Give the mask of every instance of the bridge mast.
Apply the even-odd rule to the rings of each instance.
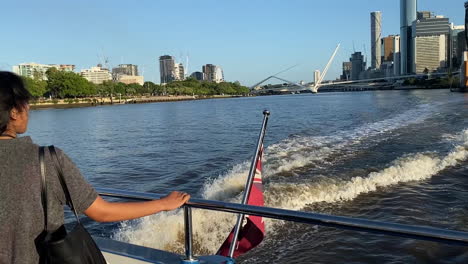
[[[341,44],[338,44],[332,55],[327,64],[325,68],[320,76],[319,80],[315,82],[315,83],[311,90],[312,90],[313,93],[317,93],[318,89],[320,85],[327,73],[331,64],[333,61],[339,49]]]

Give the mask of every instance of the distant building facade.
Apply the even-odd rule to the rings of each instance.
[[[450,34],[449,19],[441,17],[433,17],[425,19],[421,19],[413,22],[412,30],[414,55],[413,60],[413,72],[418,74],[426,72],[432,72],[446,69],[448,66],[449,36]]]
[[[175,59],[173,56],[165,55],[164,56],[160,56],[159,60],[160,64],[160,81],[163,85],[168,83],[172,81],[183,80],[185,79],[185,69],[182,63],[176,63]]]
[[[31,62],[33,63],[22,63],[18,65],[13,66],[12,71],[17,74],[21,76],[32,78],[34,79],[47,80],[47,76],[46,74],[47,70],[52,69],[50,68],[55,68],[58,70],[68,71],[73,72],[75,69],[75,65],[67,64],[42,64]]]
[[[160,80],[161,84],[166,84],[176,79],[175,74],[174,67],[175,69],[175,60],[173,56],[165,55],[164,56],[160,56],[159,60],[160,66]]]
[[[381,45],[382,43],[382,62],[392,62],[394,61],[394,57],[395,47],[394,48],[395,42],[395,36],[393,35],[389,35],[389,36],[382,38]]]
[[[467,52],[467,45],[465,35],[465,31],[464,31],[457,33],[457,53],[458,57],[457,59],[460,63],[463,62],[463,55],[466,50]]]
[[[144,77],[142,76],[124,75],[118,75],[117,82],[121,82],[127,84],[136,84],[143,85],[144,83]]]
[[[140,75],[138,73],[138,66],[133,64],[119,64],[118,67],[113,68],[112,70],[112,74],[115,75],[123,75],[136,76]]]
[[[350,80],[351,78],[352,62],[350,61],[348,62],[343,62],[342,67],[342,74],[340,78],[342,80]]]
[[[401,68],[400,55],[401,54],[400,49],[400,37],[401,36],[398,35],[394,36],[394,41],[393,48],[394,46],[393,57],[393,75],[395,76],[399,76],[401,72]]]
[[[71,64],[59,64],[55,65],[53,64],[50,66],[57,68],[59,70],[70,72],[74,72],[75,70],[75,65]]]
[[[207,64],[202,67],[203,74],[204,74],[206,79],[205,80],[218,83],[224,81],[224,75],[221,67],[211,64]]]
[[[112,79],[112,75],[110,71],[108,69],[104,68],[103,69],[101,65],[99,65],[95,67],[91,67],[90,69],[85,69],[81,70],[80,75],[89,81],[95,84],[101,84],[105,81],[111,81]]]
[[[414,50],[413,52],[412,26],[413,22],[417,19],[417,0],[400,0],[400,65],[401,75],[405,75],[411,73],[412,68],[413,56]]]
[[[449,50],[450,68],[459,68],[461,64],[461,57],[462,53],[460,49],[459,48],[458,42],[459,40],[458,35],[463,32],[464,32],[465,28],[465,26],[464,25],[456,26],[452,24],[450,28],[450,46]]]
[[[195,72],[194,72],[189,76],[197,80],[201,81],[205,80],[205,74],[202,72],[197,71]]]
[[[138,71],[138,66],[133,64],[119,64],[118,67],[113,68],[112,71],[112,77],[115,82],[121,82],[126,84],[130,84],[134,83],[138,84],[143,85],[144,81],[144,77],[143,76],[139,76]]]
[[[371,13],[371,68],[375,69],[379,69],[380,68],[381,60],[381,37],[382,15],[380,11],[376,11]]]
[[[185,78],[185,71],[184,67],[182,63],[176,63],[174,66],[174,72],[175,80],[184,80]]]
[[[351,65],[351,80],[359,80],[361,72],[365,71],[366,67],[366,62],[364,61],[364,57],[361,52],[356,52],[352,54],[350,59]]]
[[[418,11],[417,14],[417,20],[432,18],[434,16],[432,12],[430,11]]]

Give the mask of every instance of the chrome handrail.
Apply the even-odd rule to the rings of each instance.
[[[438,228],[391,223],[350,217],[338,216],[307,212],[265,207],[247,205],[218,201],[207,200],[192,198],[185,206],[195,208],[234,213],[253,215],[269,218],[304,223],[332,227],[349,230],[377,233],[420,240],[424,240],[459,245],[464,246],[468,246],[468,232],[450,230]],[[163,196],[151,193],[127,191],[107,188],[95,188],[103,196],[144,201],[152,200],[161,198]],[[191,244],[192,234],[186,234],[186,245],[190,245],[190,248],[186,248],[186,257],[192,260]],[[191,214],[190,217],[185,217],[187,226],[187,221],[191,221]],[[191,228],[186,228],[186,230],[191,230]]]

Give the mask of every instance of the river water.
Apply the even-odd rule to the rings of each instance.
[[[410,91],[387,91],[307,94],[191,101],[132,105],[121,105],[86,108],[42,110],[32,111],[28,134],[40,145],[53,144],[63,149],[75,162],[89,181],[95,186],[165,194],[170,190],[184,190],[199,198],[238,202],[240,198],[262,120],[262,109],[269,109],[271,114],[266,136],[263,174],[266,206],[409,224],[430,226],[468,231],[468,95],[441,90],[414,90]],[[260,246],[239,259],[242,263],[468,263],[468,255],[462,248],[393,237],[266,220],[267,236]],[[161,249],[183,253],[183,220],[181,211],[161,214],[123,223],[97,224],[88,221],[88,225],[94,234]],[[235,216],[228,214],[193,210],[196,254],[210,254],[216,251],[234,224]]]

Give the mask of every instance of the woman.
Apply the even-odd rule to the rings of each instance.
[[[34,241],[43,231],[44,223],[43,209],[41,203],[41,179],[38,150],[38,145],[34,144],[30,137],[17,137],[27,130],[30,94],[25,88],[21,78],[11,72],[0,72],[0,236],[0,264],[13,263],[30,264],[39,262],[39,258]],[[190,195],[182,192],[172,192],[167,196],[159,200],[135,203],[113,203],[104,201],[82,176],[73,162],[58,148],[57,153],[71,197],[78,213],[83,213],[95,221],[104,222],[123,221],[145,216],[159,212],[173,210],[181,206],[189,200]],[[50,230],[55,230],[63,224],[64,220],[63,207],[66,200],[60,184],[50,154],[46,148],[45,159],[47,190],[48,194],[48,226]]]

